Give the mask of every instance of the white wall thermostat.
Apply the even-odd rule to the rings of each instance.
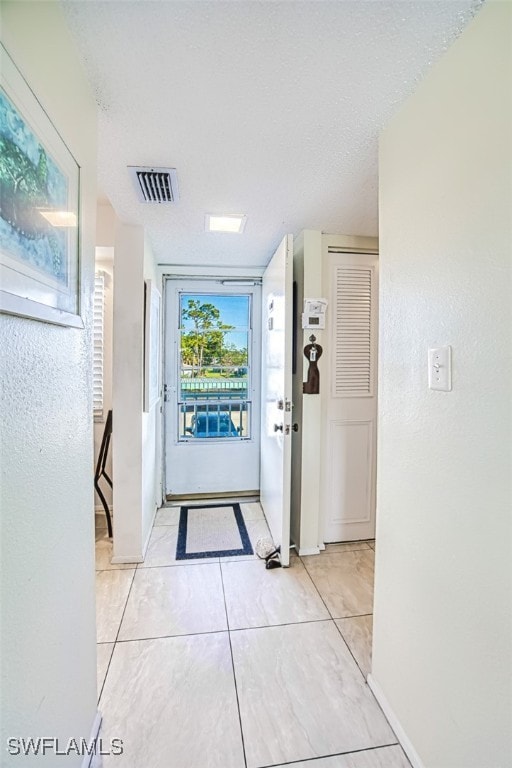
[[[302,329],[325,329],[325,323],[326,311],[328,303],[327,299],[304,299],[304,311],[302,315]]]

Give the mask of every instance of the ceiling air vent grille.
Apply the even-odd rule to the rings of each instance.
[[[176,203],[179,197],[177,182],[177,176],[176,169],[170,168],[134,167],[129,165],[128,169],[133,180],[140,202],[147,203]]]

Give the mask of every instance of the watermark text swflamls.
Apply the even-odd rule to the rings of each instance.
[[[83,738],[71,738],[66,741],[55,737],[36,737],[24,738],[12,737],[7,739],[7,751],[10,756],[46,755],[65,756],[76,755],[80,756],[93,755],[110,755],[117,756],[123,754],[123,740],[116,738],[106,741],[101,738],[90,741]]]

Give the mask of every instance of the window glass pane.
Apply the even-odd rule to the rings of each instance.
[[[180,328],[186,330],[203,330],[216,329],[222,326],[228,329],[249,329],[249,321],[250,297],[246,295],[196,294],[181,294],[180,301]]]
[[[179,439],[204,438],[248,438],[250,429],[250,361],[249,357],[250,339],[250,295],[198,294],[187,293],[180,296],[179,417]]]
[[[245,438],[250,437],[250,403],[246,402],[196,402],[183,403],[180,407],[179,434],[179,439],[238,438]]]

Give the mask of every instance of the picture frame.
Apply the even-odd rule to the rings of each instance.
[[[145,283],[145,294],[144,351],[144,412],[150,412],[155,405],[160,399],[160,326],[161,304],[161,295],[152,281],[148,279]]]
[[[42,106],[4,47],[0,45],[0,311],[54,324],[84,328],[80,312],[80,167]]]

